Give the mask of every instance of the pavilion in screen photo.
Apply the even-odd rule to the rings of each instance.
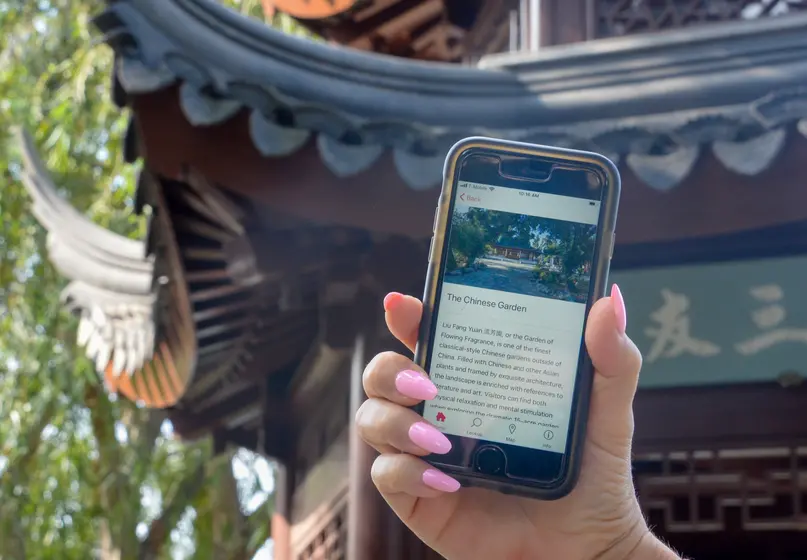
[[[591,264],[596,236],[596,225],[484,209],[458,206],[453,214],[445,281],[448,283],[581,303],[585,303],[589,289]]]

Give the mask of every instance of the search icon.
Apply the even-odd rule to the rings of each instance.
[[[479,419],[478,417],[474,419],[472,423],[472,427],[478,427],[482,425],[482,421],[480,417]]]

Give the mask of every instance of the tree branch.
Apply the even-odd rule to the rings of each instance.
[[[142,542],[137,556],[138,560],[157,560],[160,552],[170,535],[171,531],[175,528],[187,506],[202,489],[206,480],[205,466],[204,461],[200,461],[193,471],[180,483],[161,515],[151,523],[149,530],[148,537]]]
[[[38,452],[42,439],[42,434],[44,430],[50,423],[56,413],[57,403],[55,399],[50,399],[37,422],[29,429],[25,438],[25,452],[9,465],[5,474],[4,479],[7,477],[11,479],[13,483],[17,483],[19,479],[28,469],[32,461]]]
[[[9,463],[4,474],[0,479],[0,485],[9,487],[8,496],[12,496],[14,487],[24,483],[24,478],[41,445],[43,431],[50,423],[56,413],[58,402],[54,399],[50,399],[47,403],[39,418],[29,429],[24,439],[25,443],[25,451],[17,458]],[[19,504],[12,500],[4,500],[0,507],[0,521],[8,524],[14,537],[13,542],[3,543],[0,552],[7,547],[11,550],[11,558],[26,558],[26,543],[25,532],[20,525]]]

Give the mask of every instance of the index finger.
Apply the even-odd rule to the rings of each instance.
[[[411,296],[407,296],[393,291],[384,298],[385,319],[390,332],[413,353],[417,342],[419,328],[423,310],[423,306],[420,300]]]

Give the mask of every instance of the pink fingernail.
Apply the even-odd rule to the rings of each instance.
[[[426,422],[418,422],[411,426],[408,433],[411,441],[426,451],[438,454],[444,454],[451,450],[451,443],[441,432]]]
[[[459,482],[445,474],[435,469],[428,469],[423,473],[422,478],[423,482],[429,487],[439,491],[452,493],[458,491],[461,486]]]
[[[399,301],[403,298],[402,294],[396,292],[392,292],[386,295],[383,302],[383,306],[386,312],[390,312],[394,306]]]
[[[611,292],[611,297],[617,322],[617,328],[620,334],[625,334],[627,323],[627,315],[624,300],[621,291],[617,285],[613,284]]]
[[[438,392],[436,386],[423,374],[419,372],[410,370],[405,370],[397,374],[395,381],[395,386],[400,393],[408,397],[420,400],[431,400],[435,398]]]

